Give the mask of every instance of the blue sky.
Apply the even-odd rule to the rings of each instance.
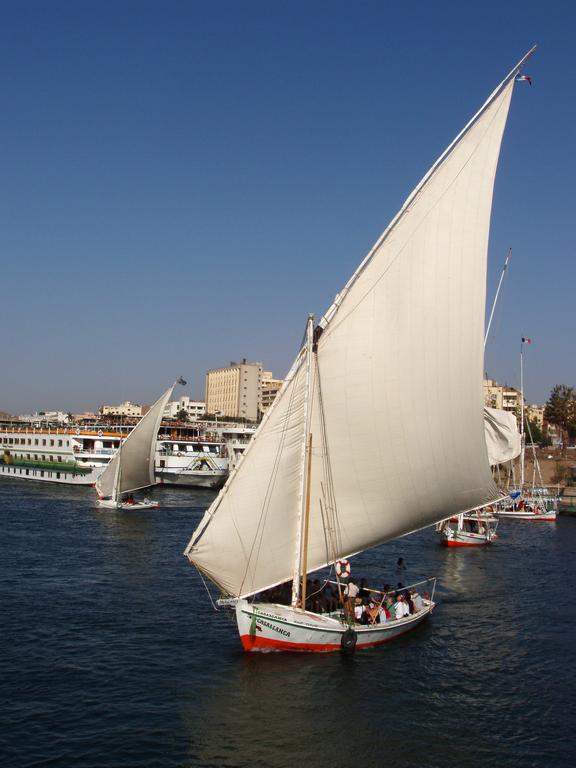
[[[4,4],[0,13],[1,154],[0,216],[2,359],[0,410],[83,409],[126,399],[150,403],[179,373],[188,379],[188,395],[203,395],[204,371],[243,357],[257,360],[282,377],[292,363],[309,310],[321,314],[427,169],[512,66],[536,42],[540,47],[526,70],[535,83],[516,88],[497,177],[490,247],[489,298],[493,295],[506,252],[512,246],[513,256],[487,353],[486,371],[502,383],[517,385],[520,336],[534,339],[525,357],[526,395],[531,402],[544,402],[554,383],[576,384],[574,345],[575,228],[574,165],[576,6],[570,3],[324,2],[55,2]]]

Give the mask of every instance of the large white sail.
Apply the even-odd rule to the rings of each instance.
[[[484,436],[482,378],[487,247],[494,178],[517,66],[421,182],[323,318],[323,332],[318,341],[312,400],[311,430],[313,441],[307,567],[311,571],[340,556],[352,554],[431,524],[453,514],[491,502],[499,496],[491,476]],[[286,456],[267,451],[268,442],[277,447],[279,425],[283,425],[296,380],[304,391],[302,370],[298,369],[293,383],[283,389],[236,472],[207,513],[185,552],[191,561],[226,593],[244,597],[291,578],[298,513],[298,488],[303,466],[296,461],[303,434],[294,422],[294,440]],[[273,482],[275,501],[263,492]]]
[[[283,581],[291,575],[297,534],[296,519],[302,475],[302,448],[305,426],[306,369],[304,363],[304,354],[300,354],[283,387],[241,460],[216,500],[209,509],[194,535],[194,561],[205,574],[230,594],[251,593],[260,589],[262,584]],[[285,559],[286,551],[291,553],[289,564]]]
[[[123,443],[121,449],[114,456],[104,470],[96,484],[96,489],[100,497],[109,498],[115,494],[119,495],[155,484],[154,468],[155,454],[155,446],[157,435],[166,405],[171,397],[174,386],[171,386],[154,404],[131,432]]]

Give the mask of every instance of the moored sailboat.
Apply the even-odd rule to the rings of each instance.
[[[413,628],[429,615],[435,604],[431,596],[418,601],[419,609],[408,616],[362,629],[348,611],[322,615],[308,609],[306,574],[335,566],[336,561],[463,512],[493,503],[500,495],[491,474],[484,434],[482,391],[484,316],[487,248],[494,176],[515,79],[529,53],[507,76],[425,176],[319,322],[309,316],[305,344],[240,463],[197,527],[185,552],[191,563],[235,605],[238,628],[245,650],[327,651],[380,644]],[[273,604],[258,595],[288,581],[292,586],[290,606]],[[359,460],[349,447],[361,442],[366,449]]]
[[[524,407],[524,385],[523,348],[526,343],[530,344],[532,340],[522,337],[520,351],[520,395],[521,411],[520,440],[521,444],[520,457],[520,486],[516,491],[512,492],[507,500],[502,501],[497,505],[495,514],[500,518],[525,521],[530,520],[537,522],[555,522],[557,518],[557,513],[554,500],[552,507],[546,504],[544,498],[535,493],[535,481],[533,480],[532,489],[526,488],[525,475],[525,463],[526,437]],[[534,465],[535,471],[537,466],[537,458],[534,450]],[[526,422],[529,430],[529,422]]]

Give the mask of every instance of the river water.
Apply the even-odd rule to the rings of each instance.
[[[352,655],[244,654],[228,611],[214,612],[199,578],[180,553],[213,495],[207,491],[155,489],[162,508],[132,514],[94,508],[92,489],[5,481],[0,482],[0,767],[5,768],[178,768],[207,767],[244,768],[451,767],[545,768],[576,765],[576,568],[576,518],[560,518],[556,524],[501,522],[498,542],[486,549],[444,549],[430,529],[355,557],[352,572],[378,584],[438,576],[438,606],[431,619],[414,632],[386,646]],[[398,556],[404,557],[409,570],[399,578],[394,569]]]

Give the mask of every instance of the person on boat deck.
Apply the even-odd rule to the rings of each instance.
[[[404,611],[404,598],[402,594],[399,594],[394,605],[395,619],[399,619],[403,618],[405,614]]]
[[[369,600],[368,605],[365,610],[365,614],[367,618],[367,624],[373,624],[380,623],[379,609],[379,605],[372,600]]]
[[[389,614],[384,600],[378,607],[378,619],[380,624],[384,624],[385,622],[389,620]]]
[[[388,620],[394,620],[396,617],[395,606],[395,602],[392,597],[388,596],[385,602],[385,609]]]
[[[411,594],[412,602],[414,609],[415,614],[416,613],[423,609],[423,602],[422,598],[419,593],[412,589]]]
[[[405,617],[410,615],[411,613],[409,602],[407,597],[405,594],[402,596],[402,600],[403,616]]]
[[[355,623],[360,624],[365,624],[365,607],[361,598],[357,596],[354,601],[355,602],[354,609],[354,619]]]
[[[326,612],[331,613],[338,609],[338,594],[336,589],[332,584],[327,583],[324,588],[323,592],[325,609]]]
[[[126,503],[130,504],[134,504],[135,502],[135,500],[132,494],[128,494],[130,495],[126,498]]]
[[[359,594],[357,595],[363,599],[369,597],[369,591],[367,587],[367,581],[365,578],[361,578],[360,583]]]
[[[344,603],[345,611],[349,619],[353,620],[355,615],[355,601],[359,593],[359,588],[355,583],[353,578],[350,578],[344,589]]]

